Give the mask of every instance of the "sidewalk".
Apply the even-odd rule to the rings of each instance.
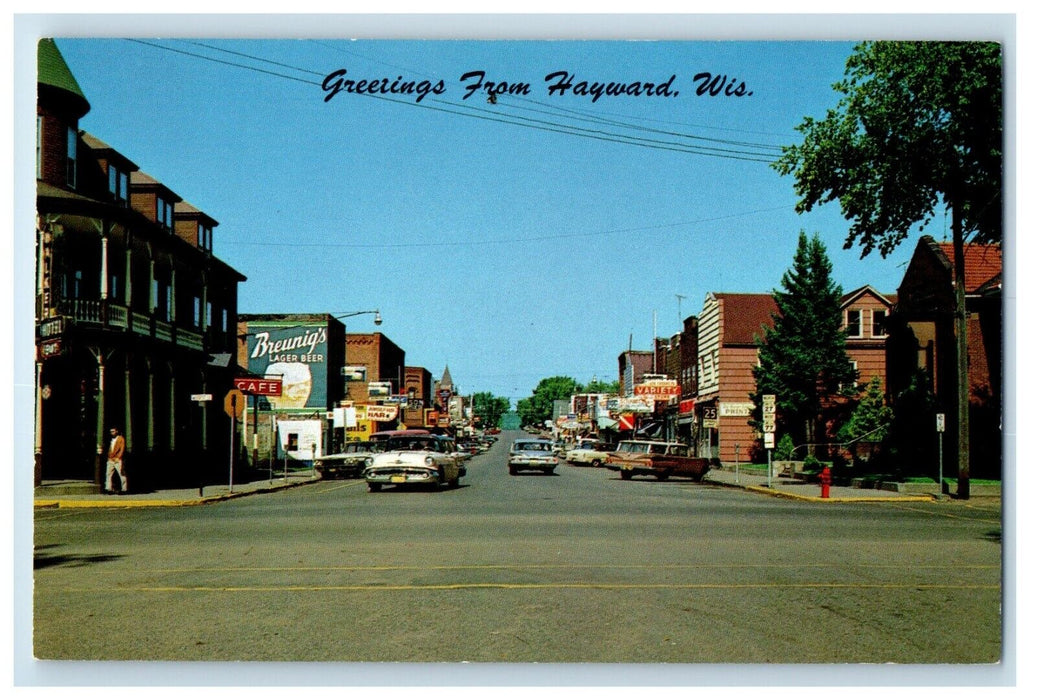
[[[289,474],[287,478],[276,475],[272,478],[238,484],[212,484],[202,488],[159,490],[147,493],[111,494],[98,493],[95,485],[89,482],[45,482],[34,490],[34,508],[81,508],[98,507],[111,508],[168,507],[201,505],[254,494],[271,492],[319,481],[321,477],[308,471],[297,474]]]
[[[766,495],[805,501],[824,503],[870,502],[931,502],[936,500],[936,494],[911,493],[841,486],[830,486],[829,498],[821,498],[821,488],[819,484],[781,476],[776,476],[771,479],[768,487],[768,476],[746,471],[736,472],[730,466],[722,469],[713,469],[706,474],[703,482],[739,488]],[[945,493],[941,498],[950,499]]]

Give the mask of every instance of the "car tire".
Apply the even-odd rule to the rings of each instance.
[[[551,469],[546,469],[542,472],[546,475],[554,475],[554,470],[553,468]]]
[[[657,480],[661,481],[665,481],[669,479],[670,473],[668,472],[661,472],[656,475],[657,476]]]
[[[595,459],[591,461],[590,466],[595,468],[599,468],[601,465],[601,460],[599,459]]]
[[[628,470],[621,470],[620,473],[621,479],[626,480],[631,480],[633,475],[632,471]]]
[[[509,474],[513,476],[518,474],[518,469],[509,466]]]
[[[378,483],[368,483],[369,492],[380,492],[382,485]]]

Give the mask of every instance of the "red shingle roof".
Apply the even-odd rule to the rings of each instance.
[[[1002,254],[1001,247],[995,245],[965,244],[964,248],[965,260],[965,288],[967,293],[973,293],[1002,273]],[[934,245],[943,255],[946,259],[953,277],[954,261],[953,243],[948,242],[939,242]]]
[[[722,343],[726,345],[750,345],[755,343],[755,338],[764,336],[762,326],[773,327],[773,315],[778,313],[778,307],[772,295],[763,294],[716,293],[716,297],[722,304],[724,329]]]

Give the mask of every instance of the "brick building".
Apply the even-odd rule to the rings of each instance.
[[[409,427],[419,428],[425,426],[425,409],[432,408],[432,396],[433,386],[431,373],[424,367],[404,367],[404,393],[409,397],[402,421]]]
[[[897,302],[890,320],[889,369],[890,390],[894,395],[906,389],[916,369],[924,370],[936,401],[936,410],[946,416],[946,436],[957,435],[957,355],[954,331],[954,251],[951,243],[941,243],[924,235],[918,242],[899,289]],[[970,441],[970,474],[977,478],[1000,478],[1002,451],[1002,360],[1003,344],[1002,299],[1002,251],[999,245],[969,245],[965,246],[965,287],[968,318],[968,362]],[[957,473],[957,441],[951,437],[944,440],[944,473]]]
[[[879,378],[884,389],[886,384],[886,343],[888,336],[888,321],[896,299],[896,295],[882,295],[869,286],[865,286],[843,295],[841,306],[843,318],[843,327],[846,332],[846,352],[858,373],[858,383],[865,386],[874,378]]]
[[[127,443],[126,467],[131,491],[176,484],[196,485],[218,469],[229,447],[221,403],[192,401],[193,394],[223,395],[232,385],[233,367],[211,362],[214,356],[234,354],[237,319],[237,285],[246,278],[213,255],[213,231],[218,222],[142,171],[134,162],[98,138],[79,130],[79,121],[91,108],[53,40],[44,39],[38,44],[36,286],[36,481],[66,479],[92,481],[100,488],[108,428],[120,426]]]
[[[750,395],[756,391],[753,369],[758,365],[758,339],[764,336],[764,328],[772,326],[772,317],[778,310],[772,294],[756,294],[709,293],[698,318],[697,397],[694,408],[698,430],[698,451],[700,456],[717,458],[722,462],[746,461],[758,437],[755,430],[748,423],[754,407]]]

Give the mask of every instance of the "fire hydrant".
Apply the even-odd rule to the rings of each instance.
[[[830,468],[826,465],[822,470],[820,474],[821,494],[821,498],[826,499],[830,497],[831,473]]]

